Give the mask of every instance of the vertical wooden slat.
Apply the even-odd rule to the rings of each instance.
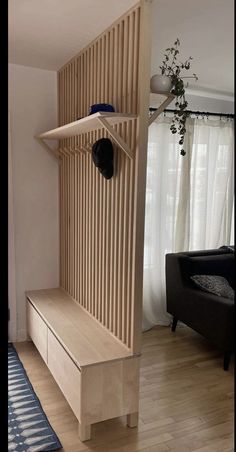
[[[133,69],[132,78],[132,85],[133,89],[132,94],[132,113],[138,113],[138,98],[137,94],[138,78],[139,47],[139,38],[140,16],[140,8],[134,10],[133,14],[134,16],[133,47],[132,64],[131,65]],[[128,298],[129,302],[127,306],[127,344],[130,348],[133,342],[133,338],[134,332],[132,326],[133,319],[132,314],[132,297],[134,293],[134,289],[133,260],[132,262],[133,254],[133,240],[129,240],[128,255]],[[133,230],[134,204],[133,194],[134,188],[134,161],[130,161],[130,189],[129,208],[130,216],[129,214],[128,236],[132,238]],[[132,124],[131,141],[131,149],[136,151],[136,138],[138,127],[136,119]]]
[[[111,255],[111,236],[110,232],[111,222],[111,193],[112,181],[107,181],[107,195],[106,218],[106,244],[105,267],[105,282],[106,280],[105,289],[105,323],[106,327],[110,329],[110,312],[111,308],[110,299],[110,285],[111,281],[110,277],[111,261],[110,257]]]
[[[59,170],[59,264],[60,262],[61,263],[63,259],[62,244],[62,223],[63,225],[62,218],[62,160],[60,161]],[[62,286],[62,265],[60,263],[59,269],[59,285]]]
[[[118,332],[117,327],[117,313],[118,309],[117,292],[118,278],[117,274],[118,262],[118,221],[119,217],[118,213],[119,203],[118,186],[117,177],[115,181],[114,200],[114,208],[115,212],[114,217],[114,256],[113,260],[114,264],[113,271],[113,331],[116,336],[117,336]],[[117,149],[116,158],[116,169],[118,174],[120,175],[120,164],[119,153]]]
[[[119,107],[118,88],[118,41],[119,27],[117,24],[114,29],[114,65],[113,80],[114,100],[114,105],[116,109],[116,111],[119,111]]]
[[[126,158],[124,154],[120,153],[119,155],[120,159],[120,169],[119,182],[120,180],[119,189],[119,212],[118,235],[118,262],[117,273],[118,281],[117,285],[118,289],[118,298],[117,315],[116,313],[118,323],[117,328],[117,334],[119,339],[123,338],[122,337],[122,319],[123,313],[122,298],[123,274],[122,270],[123,258],[123,249],[124,231],[122,225],[123,225],[124,205],[124,159]]]
[[[84,244],[83,235],[83,160],[84,156],[80,153],[78,156],[78,160],[79,169],[78,167],[79,177],[79,241],[78,245],[79,251],[79,289],[80,297],[79,301],[83,306],[83,280],[84,276],[83,255],[83,248]]]
[[[85,78],[84,69],[84,62],[85,56],[83,53],[80,57],[81,63],[81,71],[80,78],[81,84],[80,88],[81,98],[81,117],[85,116],[85,101],[86,103],[85,97],[84,76]]]
[[[94,276],[93,261],[94,257],[93,248],[94,241],[93,236],[93,218],[94,196],[94,185],[93,172],[93,168],[90,155],[88,155],[89,167],[89,178],[90,182],[89,197],[89,312],[92,313],[93,311],[93,292]]]
[[[110,243],[110,251],[109,256],[110,254],[109,276],[109,303],[110,307],[109,316],[109,327],[110,331],[114,332],[114,309],[113,286],[114,263],[114,250],[115,246],[114,231],[115,221],[114,223],[115,211],[115,182],[116,176],[114,175],[111,182],[111,206],[110,210],[111,218],[109,231]],[[116,153],[116,149],[114,149],[115,154],[114,155],[114,162],[113,164],[115,168]]]
[[[80,292],[80,298],[79,302],[83,305],[83,240],[83,208],[83,176],[82,178],[83,170],[83,158],[82,154],[80,154],[79,159],[79,210],[79,242],[78,246],[79,258],[79,273],[80,289],[79,294]]]
[[[90,224],[89,220],[90,200],[91,182],[89,178],[89,157],[88,152],[85,157],[86,171],[86,308],[89,312],[90,308],[90,292],[89,288],[90,282],[89,277],[90,279]]]
[[[104,290],[105,282],[105,225],[106,217],[105,219],[106,214],[105,207],[106,200],[105,179],[102,177],[100,177],[101,183],[101,192],[102,196],[101,209],[102,213],[101,218],[101,235],[100,233],[101,241],[101,256],[100,277],[100,292],[101,312],[101,323],[105,324],[105,294]]]
[[[119,208],[119,239],[118,270],[118,276],[119,280],[118,287],[118,309],[117,316],[118,326],[117,324],[118,337],[123,340],[123,326],[126,320],[124,314],[124,305],[123,292],[124,280],[123,267],[124,245],[124,217],[126,214],[124,207],[124,187],[125,181],[124,177],[125,173],[126,157],[120,152],[120,175]],[[126,112],[127,96],[127,57],[128,51],[127,46],[128,38],[128,17],[122,21],[119,55],[121,59],[120,65],[122,66],[122,71],[120,71],[120,87],[121,111]],[[120,128],[120,132],[126,139],[126,134],[127,128],[125,123]]]
[[[139,60],[143,63],[138,65],[138,82],[137,87],[139,116],[138,127],[139,139],[136,147],[134,184],[135,188],[134,201],[134,225],[133,229],[134,233],[133,265],[133,288],[131,300],[132,306],[131,310],[132,314],[131,327],[131,348],[134,353],[140,350],[141,344],[142,317],[143,265],[144,223],[145,201],[146,173],[148,133],[148,119],[149,91],[142,88],[147,87],[150,79],[149,67],[150,69],[150,31],[149,27],[150,19],[150,9],[147,2],[142,1],[142,6],[140,18],[139,34],[142,38],[139,43]]]
[[[61,209],[62,203],[62,160],[59,165],[59,262],[61,263],[63,261],[62,250],[62,207]],[[57,88],[58,94],[57,92],[58,100],[58,126],[62,125],[61,124],[61,75],[60,71],[58,71],[57,76]],[[62,285],[62,265],[60,264],[59,269],[59,284]],[[59,149],[60,147],[60,140],[59,142]]]
[[[62,171],[61,188],[62,193],[61,202],[61,221],[62,221],[61,226],[61,230],[62,238],[61,236],[62,255],[62,259],[60,263],[61,268],[62,278],[60,282],[60,283],[64,289],[65,287],[65,158],[62,154],[61,171]]]
[[[95,167],[93,164],[91,154],[90,152],[90,162],[92,186],[91,205],[91,282],[90,280],[91,286],[91,311],[90,311],[93,316],[95,315],[95,265],[96,265],[95,261],[96,257],[95,250],[95,227],[96,215],[95,210],[96,198],[96,186],[95,171]],[[94,134],[93,132],[91,140],[93,141],[94,139]]]
[[[127,190],[126,188],[128,183],[127,178],[127,158],[124,154],[123,175],[124,179],[123,186],[123,208],[124,212],[123,217],[123,221],[121,224],[121,230],[123,231],[122,244],[121,267],[121,282],[122,280],[121,289],[121,309],[122,313],[121,320],[121,338],[123,342],[126,342],[126,321],[127,323],[126,312],[127,300],[126,291],[127,271],[124,270],[127,269],[126,256],[127,258],[127,231],[126,227],[127,223],[127,201],[126,203]],[[130,18],[131,17],[127,16],[124,21],[124,38],[123,61],[123,90],[126,94],[123,98],[122,111],[128,112],[129,90],[128,82],[130,49],[129,46],[129,34]],[[129,133],[130,127],[126,124],[124,124],[124,135],[127,142],[129,141]]]
[[[75,263],[75,239],[76,227],[75,206],[75,153],[73,153],[72,158],[71,176],[72,190],[71,196],[72,198],[72,217],[71,219],[72,227],[71,231],[72,235],[72,245],[71,249],[72,259],[72,288],[73,298],[77,297],[75,293],[76,289],[76,284]]]
[[[95,220],[94,224],[95,234],[95,264],[94,268],[95,272],[95,290],[94,295],[95,307],[94,314],[97,319],[99,318],[99,312],[100,314],[99,305],[99,252],[99,208],[100,202],[99,181],[99,174],[97,168],[95,171]],[[97,130],[95,133],[95,141],[97,138]]]
[[[66,160],[66,179],[67,177],[66,186],[66,198],[67,196],[66,203],[66,251],[67,249],[66,258],[66,289],[69,293],[70,290],[69,285],[69,231],[69,179],[69,167],[68,162],[69,158],[67,155]],[[68,90],[69,86],[68,81],[68,67],[66,67],[65,70],[65,123],[69,122],[68,121]],[[68,141],[66,138],[65,140],[65,147],[67,147],[67,143]]]
[[[64,275],[65,281],[65,289],[68,290],[68,205],[67,190],[68,178],[67,169],[67,165],[68,157],[64,155],[64,208],[65,214],[64,218],[65,232],[65,241],[64,239],[65,245],[65,277]]]
[[[77,251],[78,231],[78,185],[77,172],[77,168],[78,164],[77,163],[78,155],[75,154],[74,159],[74,220],[75,224],[74,239],[74,276],[75,282],[74,280],[75,288],[75,292],[74,297],[77,301],[78,299],[78,279],[77,274],[78,276],[77,257]]]
[[[63,255],[61,262],[60,260],[60,265],[62,269],[62,279],[61,284],[64,289],[65,287],[65,269],[66,253],[65,248],[66,250],[65,241],[66,234],[65,229],[65,160],[63,155],[62,160],[62,202],[61,206],[62,216],[62,235],[60,239],[62,243]],[[65,111],[64,104],[64,72],[62,69],[61,74],[61,87],[60,91],[61,101],[61,124],[64,124],[64,115]],[[60,140],[60,146],[64,146],[64,140]]]

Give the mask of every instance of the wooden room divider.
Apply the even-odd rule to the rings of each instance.
[[[61,69],[58,74],[59,112],[59,126],[65,125],[88,115],[90,106],[96,103],[108,103],[113,105],[117,113],[137,115],[137,119],[122,122],[114,127],[131,151],[123,152],[119,145],[115,147],[115,173],[111,180],[105,180],[93,163],[91,155],[91,144],[102,137],[109,137],[110,125],[103,120],[99,125],[100,129],[60,140],[61,157],[60,174],[60,251],[61,257],[60,276],[61,286],[81,305],[135,353],[140,351],[142,300],[144,202],[147,142],[149,87],[149,65],[148,61],[149,45],[144,28],[144,15],[139,4]],[[142,77],[146,71],[146,84],[142,84]]]
[[[58,71],[58,128],[36,136],[46,149],[50,149],[43,140],[59,139],[58,151],[53,151],[59,160],[60,217],[60,289],[27,292],[29,333],[67,398],[79,421],[81,440],[89,439],[91,423],[124,414],[128,414],[128,425],[137,426],[139,371],[139,363],[142,323],[142,295],[145,197],[147,146],[149,118],[148,113],[150,89],[150,27],[149,18],[150,0],[143,0],[129,11]],[[92,158],[91,147],[101,137],[110,137],[115,148],[114,175],[110,180],[105,179],[94,165]],[[89,115],[90,105],[107,102],[115,107],[115,113],[102,112]],[[36,326],[42,322],[46,324],[45,337],[37,333]],[[76,375],[69,388],[66,383],[68,372]],[[112,397],[112,407],[104,408]],[[76,368],[72,370],[68,356]],[[61,356],[56,361],[55,355]]]

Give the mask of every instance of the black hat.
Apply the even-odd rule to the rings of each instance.
[[[113,175],[113,154],[114,154],[111,140],[107,138],[101,138],[93,144],[92,149],[92,158],[95,165],[106,179],[110,179]]]

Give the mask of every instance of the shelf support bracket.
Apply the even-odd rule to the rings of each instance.
[[[61,153],[68,157],[71,155],[69,151],[66,147],[62,147],[61,149],[60,147],[60,151],[63,152]]]
[[[149,127],[155,120],[165,109],[171,102],[174,99],[175,95],[170,93],[167,96],[167,97],[163,103],[157,109],[152,115],[149,119],[149,125],[148,123]]]
[[[103,118],[99,117],[98,119],[99,121],[108,132],[116,143],[118,144],[127,155],[128,157],[132,159],[133,158],[133,154],[131,150],[122,138],[109,123],[105,118]]]
[[[91,153],[91,148],[90,150],[89,146],[83,146],[85,145],[81,146],[81,148],[84,152],[85,153]]]
[[[44,139],[41,139],[37,137],[35,137],[35,138],[40,145],[49,152],[53,154],[53,155],[56,159],[60,159],[59,151],[52,148],[46,144],[43,140]]]

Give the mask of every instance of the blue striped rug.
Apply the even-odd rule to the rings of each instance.
[[[9,343],[8,346],[8,451],[17,452],[39,452],[54,451],[62,448],[60,441],[50,425],[40,403],[38,398],[35,393],[24,368],[13,345]]]

